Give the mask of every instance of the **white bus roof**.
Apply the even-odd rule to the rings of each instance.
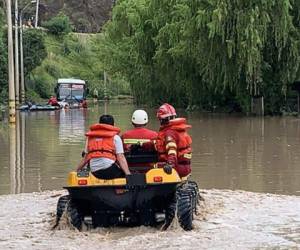
[[[62,79],[58,79],[57,83],[60,84],[68,83],[77,84],[85,84],[85,81],[80,79],[66,78],[60,78]]]

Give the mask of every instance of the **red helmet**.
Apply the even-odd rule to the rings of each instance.
[[[157,118],[160,120],[173,116],[177,116],[175,108],[171,105],[167,103],[166,103],[162,105],[161,105],[157,111]]]

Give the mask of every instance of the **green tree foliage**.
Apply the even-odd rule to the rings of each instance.
[[[45,92],[46,92],[45,86],[44,82],[40,81],[34,82],[30,80],[32,71],[41,64],[46,57],[47,53],[45,45],[45,34],[43,31],[35,29],[25,29],[23,33],[23,41],[24,61],[24,65],[25,83],[27,91],[26,96],[30,99],[34,98],[37,92],[42,98],[46,96]]]
[[[54,93],[53,90],[58,78],[79,78],[87,81],[91,95],[97,89],[100,98],[104,96],[103,66],[100,57],[101,46],[99,46],[101,38],[101,34],[77,34],[71,33],[64,36],[59,36],[49,35],[45,36],[45,43],[47,52],[47,56],[40,66],[36,67],[32,72],[31,77],[31,85],[34,90],[43,97],[48,97]],[[114,77],[110,77],[107,86],[107,91],[110,95],[125,94],[129,94],[129,86],[120,75],[115,75]]]
[[[6,32],[4,32],[4,13],[2,8],[0,6],[0,103],[5,101],[7,98],[7,52],[7,47],[5,41],[6,41],[5,36],[4,38]]]
[[[35,68],[40,65],[47,55],[47,53],[44,42],[44,38],[45,34],[41,31],[36,29],[25,29],[23,33],[23,40],[24,62],[24,66],[25,76],[26,76]]]
[[[54,17],[50,20],[46,22],[43,22],[42,26],[46,28],[51,33],[55,35],[64,35],[70,33],[72,29],[69,17],[65,15],[62,13],[61,13]]]
[[[294,81],[299,66],[300,0],[255,0],[248,1],[237,0],[119,0],[112,13],[112,21],[106,24],[104,37],[102,43],[102,57],[108,72],[126,75],[137,101],[155,104],[166,100],[181,106],[197,105],[205,109],[221,106],[231,106],[237,109],[241,108],[245,111],[249,111],[250,96],[264,95],[271,112],[278,110],[283,104],[288,89],[288,85]],[[277,107],[271,104],[277,102]]]
[[[40,65],[47,55],[46,49],[44,43],[44,34],[42,31],[34,29],[25,29],[23,33],[23,40],[24,62],[24,68],[26,80],[28,80],[29,75],[33,69]],[[0,7],[0,102],[6,102],[8,98],[7,95],[8,89],[7,82],[8,84],[7,65],[7,33],[4,29],[4,17],[2,9]],[[43,85],[39,86],[37,85],[33,87],[35,87],[38,89],[43,90]]]

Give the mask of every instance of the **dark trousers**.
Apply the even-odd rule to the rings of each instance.
[[[106,169],[102,170],[98,170],[92,173],[96,178],[103,179],[108,179],[121,178],[125,177],[125,174],[115,162],[113,165]]]

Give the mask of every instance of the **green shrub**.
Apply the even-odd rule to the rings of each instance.
[[[104,97],[104,82],[102,62],[99,58],[99,53],[100,49],[98,35],[76,34],[71,33],[64,36],[55,36],[51,34],[47,34],[45,37],[45,43],[48,54],[47,58],[43,61],[41,65],[35,68],[30,75],[30,81],[28,81],[27,86],[44,98],[47,97],[53,93],[53,89],[58,78],[79,78],[87,81],[88,88],[90,89],[90,96],[92,96],[95,89],[98,89],[98,96],[100,99]],[[108,75],[107,92],[110,96],[114,96],[118,94],[126,94],[130,93],[129,85],[125,78],[117,74],[113,77]]]
[[[55,35],[62,35],[70,33],[72,29],[69,17],[63,14],[59,14],[48,21],[47,22],[43,22],[42,25],[44,27],[51,33]]]
[[[28,101],[40,103],[42,101],[40,96],[32,89],[30,89],[30,88],[26,90],[26,98]]]
[[[46,72],[54,78],[59,78],[61,76],[61,72],[59,67],[54,63],[56,62],[54,62],[49,61],[45,63],[44,67]]]
[[[50,83],[46,81],[42,78],[40,78],[36,80],[35,85],[35,92],[38,93],[41,98],[49,98],[49,96],[50,96],[52,92],[51,93],[51,88],[49,84]]]
[[[31,71],[42,63],[45,58],[46,58],[47,54],[46,48],[44,42],[45,33],[41,31],[36,29],[26,29],[24,32],[23,37],[24,59],[24,65],[25,75],[28,76]]]

